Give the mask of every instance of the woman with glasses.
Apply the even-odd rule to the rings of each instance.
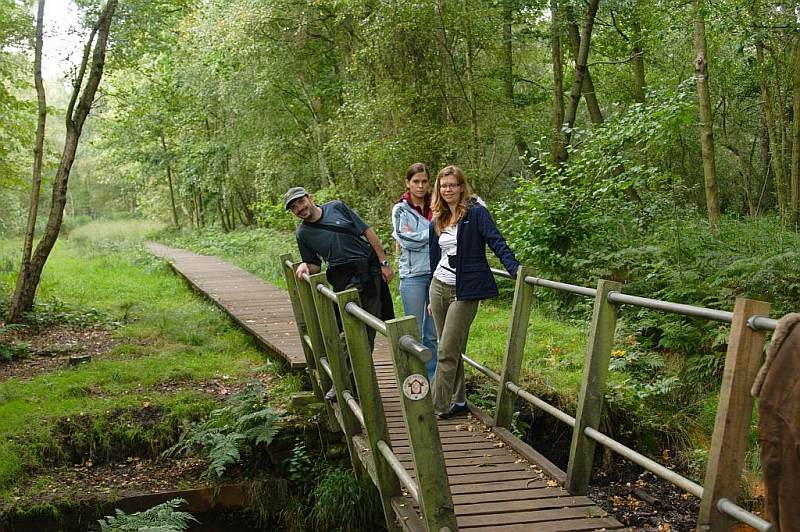
[[[433,218],[429,232],[430,266],[433,276],[430,288],[430,308],[438,335],[438,363],[432,386],[434,409],[439,419],[447,419],[467,411],[462,354],[466,348],[470,328],[476,314],[479,300],[497,296],[498,290],[485,255],[487,244],[513,277],[520,266],[482,201],[474,196],[463,172],[459,167],[450,165],[441,170],[437,176],[432,198]]]
[[[432,215],[430,187],[430,176],[428,168],[424,163],[415,163],[410,166],[406,173],[405,180],[406,191],[392,210],[393,236],[400,247],[399,268],[400,281],[399,290],[404,309],[404,314],[416,316],[422,343],[431,350],[433,356],[427,367],[429,379],[433,379],[437,361],[437,340],[433,320],[427,311],[431,272],[429,260],[429,228]]]

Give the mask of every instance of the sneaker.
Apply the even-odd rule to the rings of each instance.
[[[469,410],[466,404],[461,405],[454,403],[450,405],[450,406],[446,412],[436,413],[438,419],[448,419],[459,415],[464,414]]]
[[[327,392],[325,395],[325,400],[328,401],[333,402],[337,402],[337,398],[336,395],[335,390],[332,386]]]

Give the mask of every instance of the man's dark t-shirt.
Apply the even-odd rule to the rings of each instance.
[[[304,222],[299,225],[296,232],[296,237],[301,257],[304,262],[321,266],[321,261],[325,261],[329,268],[342,265],[357,259],[365,259],[371,256],[372,248],[368,241],[361,236],[368,227],[361,217],[342,201],[334,200],[321,205],[322,215],[318,221],[313,223]],[[325,230],[325,226],[333,226],[344,232]]]

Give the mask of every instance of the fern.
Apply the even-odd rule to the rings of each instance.
[[[183,435],[178,443],[166,451],[163,455],[168,456],[177,454],[187,455],[199,449],[207,454],[210,462],[207,473],[218,478],[223,476],[228,467],[240,461],[243,448],[270,444],[278,432],[275,424],[280,417],[276,412],[263,404],[263,388],[251,386],[231,398],[226,405],[211,412],[207,420],[194,426],[191,430]]]
[[[208,452],[210,463],[209,469],[214,471],[219,478],[223,475],[227,467],[238,462],[240,458],[240,442],[245,439],[244,435],[236,432],[232,432],[227,434],[218,433],[214,435],[213,442]]]
[[[176,498],[153,507],[145,511],[128,514],[119,509],[115,509],[115,516],[107,516],[103,519],[98,520],[101,532],[132,531],[163,532],[183,531],[188,529],[190,521],[200,522],[189,513],[176,511],[178,507],[186,503],[185,499]]]

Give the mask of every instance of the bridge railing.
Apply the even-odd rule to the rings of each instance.
[[[431,400],[425,365],[432,353],[419,342],[416,318],[411,316],[384,322],[361,308],[357,289],[333,292],[322,273],[298,279],[294,274],[299,263],[292,263],[290,255],[283,255],[281,259],[314,393],[323,401],[330,420],[343,429],[353,465],[359,478],[368,475],[378,488],[388,529],[454,531],[457,527],[441,443]],[[395,365],[396,377],[409,443],[409,450],[415,466],[416,481],[404,467],[391,445],[391,430],[386,418],[372,355],[367,326],[387,337]],[[324,401],[325,392],[334,387],[337,403]],[[408,498],[403,496],[402,486],[424,516],[421,521]],[[410,382],[418,388],[415,393],[401,393]],[[337,319],[337,310],[341,320],[341,334]]]
[[[701,499],[698,528],[713,530],[729,530],[734,518],[759,530],[771,530],[771,524],[736,504],[747,445],[754,401],[749,392],[763,358],[764,332],[775,328],[776,320],[768,318],[769,304],[738,297],[733,312],[722,311],[622,294],[620,282],[600,280],[596,289],[578,286],[535,277],[531,268],[522,266],[517,275],[502,374],[496,373],[464,355],[465,362],[498,383],[497,402],[493,422],[498,435],[520,451],[539,454],[514,438],[510,431],[515,399],[519,397],[573,428],[567,474],[539,455],[534,457],[574,495],[587,493],[592,468],[595,442],[602,445]],[[598,431],[619,306],[624,304],[730,323],[731,330],[722,381],[719,404],[705,478],[703,487]],[[521,388],[519,382],[528,325],[535,287],[544,287],[594,298],[590,336],[586,354],[576,416],[571,416]],[[496,276],[511,278],[504,270],[493,270]]]

